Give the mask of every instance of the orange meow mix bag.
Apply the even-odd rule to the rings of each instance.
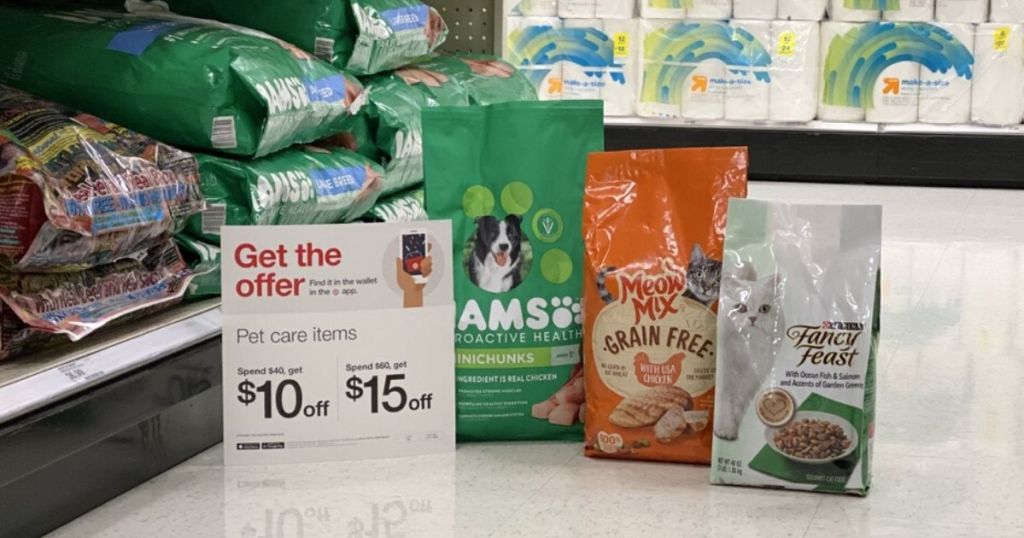
[[[715,375],[716,315],[726,214],[729,198],[747,196],[747,148],[704,148],[594,153],[589,156],[583,221],[585,249],[584,286],[584,346],[586,401],[585,424],[586,455],[591,456],[710,464]]]

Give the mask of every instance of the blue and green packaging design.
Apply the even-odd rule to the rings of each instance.
[[[507,103],[481,107],[445,107],[423,110],[426,210],[431,219],[450,219],[453,225],[454,251],[462,270],[455,270],[456,332],[457,435],[462,441],[561,439],[581,440],[580,409],[584,397],[581,370],[582,203],[587,154],[603,150],[603,116],[600,101],[568,101],[562,102]]]
[[[715,415],[711,478],[712,483],[866,495],[871,483],[871,459],[875,425],[875,376],[880,314],[881,207],[796,205],[732,199],[729,206],[719,304]]]

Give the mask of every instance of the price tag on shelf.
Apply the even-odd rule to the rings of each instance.
[[[223,233],[224,445],[226,464],[285,463],[414,455],[454,450],[454,310],[449,222],[422,222],[411,225],[390,224],[243,228],[225,227]]]

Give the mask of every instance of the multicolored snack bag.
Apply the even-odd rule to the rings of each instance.
[[[881,206],[796,205],[734,199],[729,206],[720,307],[717,361],[717,391],[711,483],[866,495],[871,483],[871,460],[875,426],[875,382],[880,320],[880,285],[882,210]]]
[[[263,1],[256,5],[250,0],[164,0],[149,2],[128,0],[127,5],[130,10],[147,11],[169,7],[172,11],[185,15],[218,20],[263,31],[294,44],[339,68],[345,69],[357,75],[369,75],[399,67],[436,49],[445,41],[448,29],[439,13],[420,0],[343,0]]]
[[[205,20],[155,13],[132,15],[90,10],[45,10],[0,6],[0,78],[0,82],[108,119],[146,135],[177,146],[249,157],[263,156],[298,143],[311,142],[345,130],[351,107],[363,89],[357,80],[292,45],[256,31]],[[247,5],[246,12],[262,11]],[[281,3],[290,12],[292,3]]]
[[[192,236],[219,245],[221,225],[271,225],[344,223],[356,220],[372,207],[381,191],[384,171],[380,166],[362,155],[343,149],[312,146],[298,146],[261,159],[246,161],[206,155],[198,155],[202,190],[207,202],[207,210],[189,220],[187,229]]]
[[[715,398],[716,311],[722,265],[723,235],[729,198],[746,196],[748,160],[746,148],[700,148],[596,153],[589,157],[583,219],[585,252],[584,283],[584,344],[586,401],[585,452],[589,456],[708,464],[711,460],[712,426]]]
[[[80,272],[55,274],[24,274],[0,273],[0,358],[6,358],[45,344],[55,335],[63,335],[76,342],[106,324],[141,311],[179,301],[194,274],[186,265],[173,241],[167,242],[151,249],[139,260],[128,259]]]
[[[455,258],[461,269],[455,271],[457,438],[466,441],[548,439],[579,440],[583,395],[580,354],[582,253],[580,229],[586,154],[604,149],[602,103],[595,101],[510,103],[478,107],[429,108],[423,114],[427,212],[431,218],[452,220]]]
[[[0,86],[0,268],[10,271],[33,272],[77,271],[133,256],[167,240],[173,232],[183,227],[185,220],[205,206],[198,184],[198,167],[194,156],[93,116],[42,100],[5,86]]]

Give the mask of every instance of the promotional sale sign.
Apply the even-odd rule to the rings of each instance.
[[[226,464],[283,463],[402,456],[454,450],[454,315],[450,222],[421,222],[414,225],[384,224],[223,228],[224,451]]]

